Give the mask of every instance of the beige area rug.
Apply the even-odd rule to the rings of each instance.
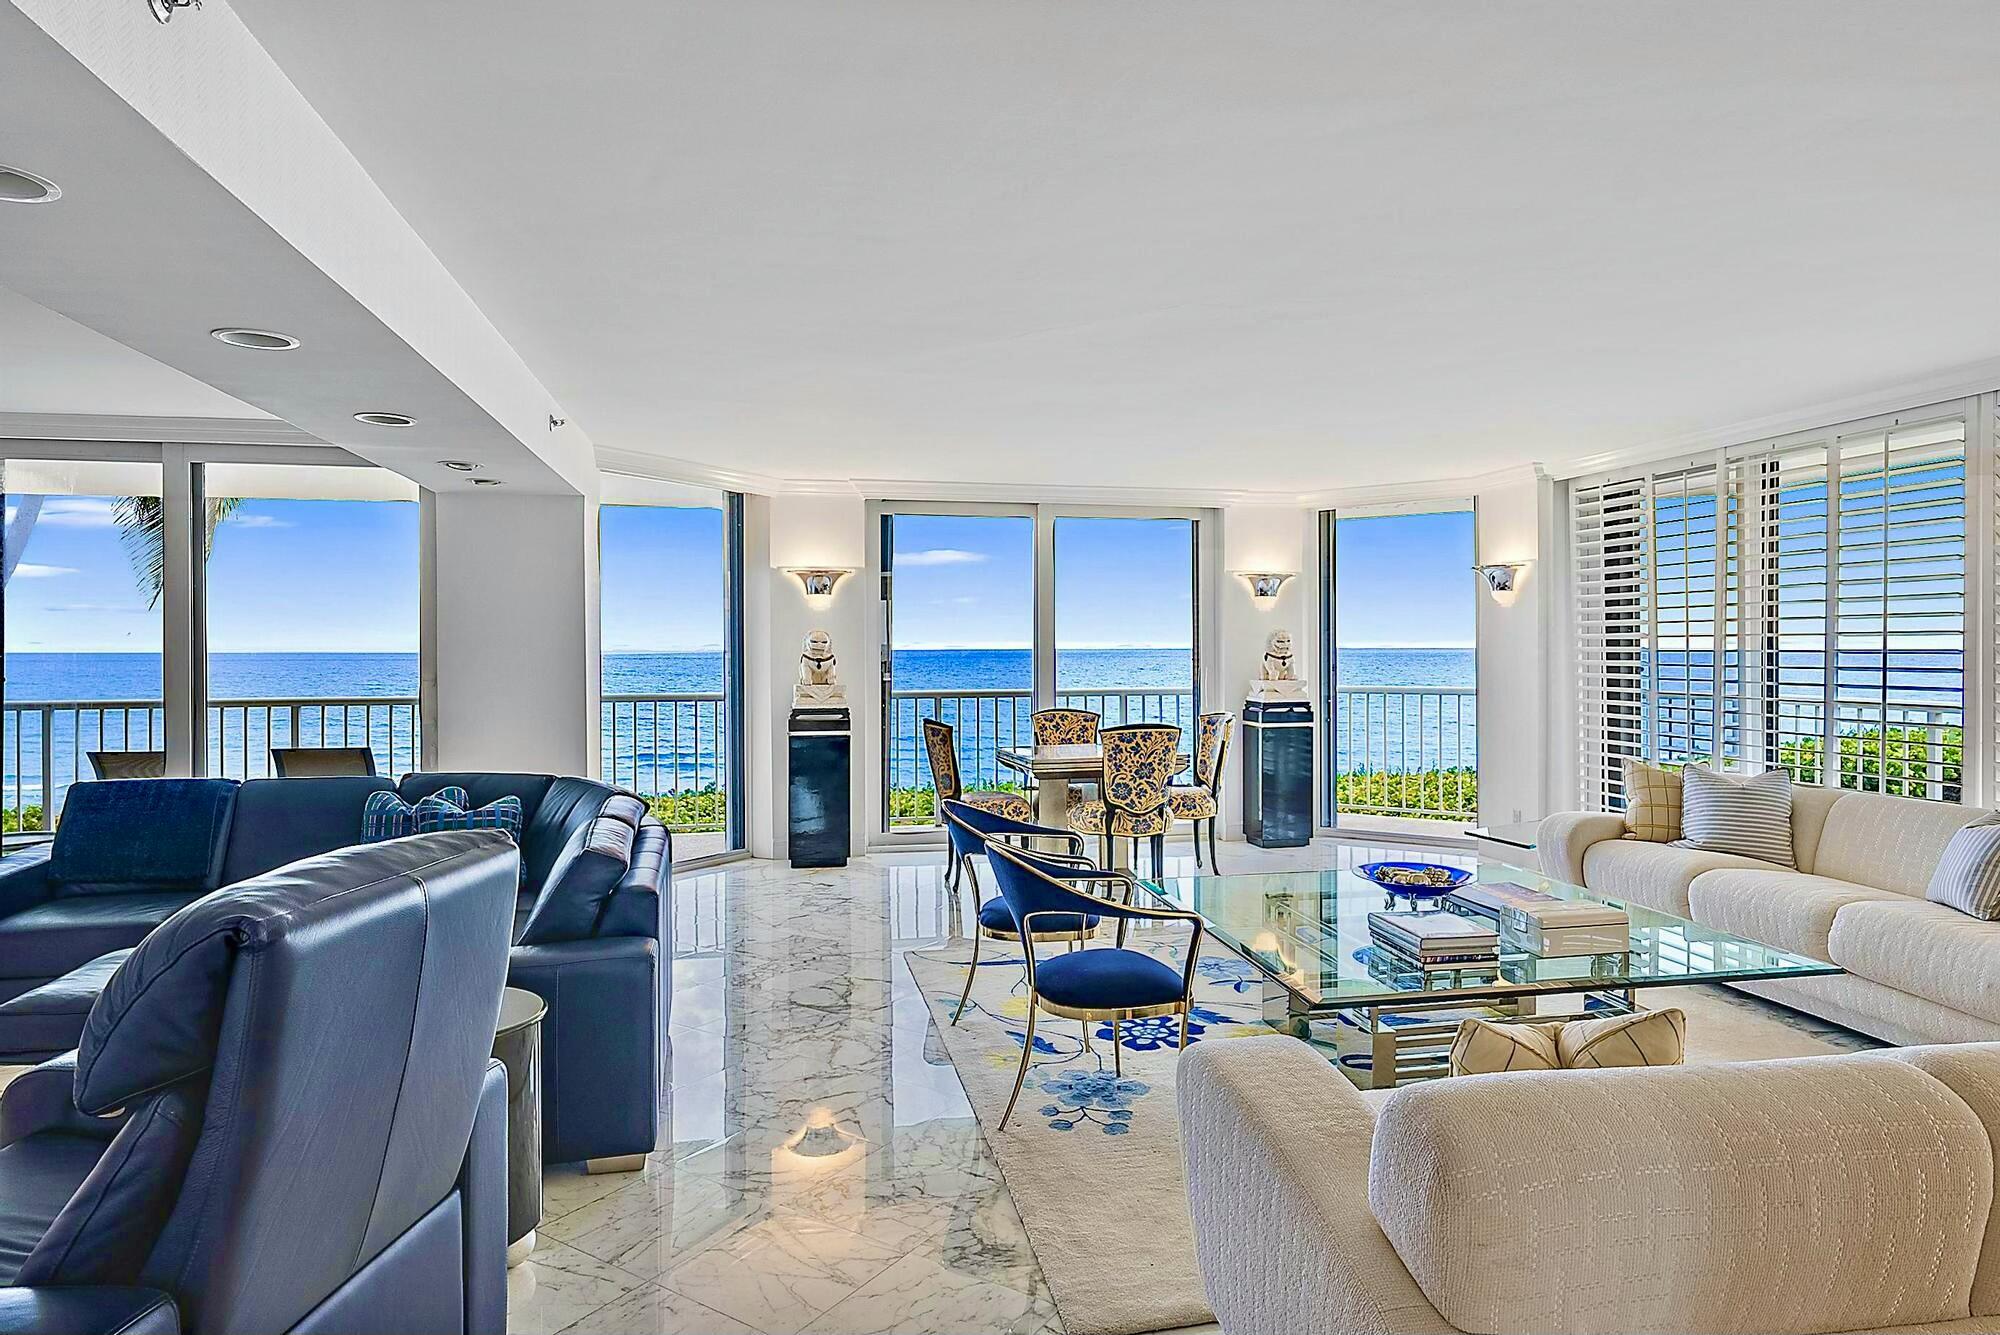
[[[1125,1025],[1122,1080],[1113,1074],[1108,1027],[1092,1026],[1092,1051],[1084,1052],[1078,1021],[1039,1019],[1029,1080],[1007,1131],[998,1130],[1025,1036],[1025,993],[1018,951],[985,941],[969,1006],[958,1026],[950,1024],[970,956],[969,941],[905,957],[997,1159],[1067,1331],[1074,1335],[1133,1335],[1211,1322],[1195,1261],[1176,1114],[1177,1019]],[[1678,1006],[1688,1013],[1689,1061],[1710,1062],[1825,1054],[1876,1046],[1871,1040],[1727,989],[1690,987],[1642,994],[1650,1007]],[[1271,1032],[1260,1023],[1261,985],[1248,965],[1228,951],[1205,946],[1199,965],[1192,1042]],[[1179,968],[1185,933],[1133,940]],[[1366,1063],[1358,1033],[1343,1062]]]

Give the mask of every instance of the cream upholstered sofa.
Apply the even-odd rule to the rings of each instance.
[[[1208,1300],[1226,1335],[1357,1332],[1794,1332],[1875,1331],[2000,1332],[2000,1228],[1991,1218],[2000,1123],[2000,1045],[1964,1045],[1743,1064],[1468,1076],[1406,1087],[1373,1104],[1310,1047],[1286,1037],[1201,1042],[1180,1060],[1178,1096],[1197,1255]]]
[[[1840,965],[1846,975],[1738,985],[1749,991],[1893,1043],[2000,1041],[2000,923],[1987,923],[1924,899],[1929,879],[1953,833],[1987,813],[1964,806],[1799,785],[1794,787],[1792,831],[1796,870],[1746,858],[1624,838],[1625,826],[1618,814],[1560,814],[1541,822],[1537,843],[1543,874],[1602,894],[1683,916],[1704,925]]]

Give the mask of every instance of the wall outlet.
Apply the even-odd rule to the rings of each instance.
[[[1523,819],[1523,812],[1521,808],[1514,808],[1512,811],[1512,821],[1519,824]]]

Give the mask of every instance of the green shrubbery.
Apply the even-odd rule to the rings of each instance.
[[[725,790],[712,784],[699,789],[689,789],[652,796],[646,799],[653,815],[676,833],[722,831],[727,821],[727,798]]]
[[[1477,811],[1477,769],[1458,767],[1405,773],[1385,772],[1342,773],[1336,776],[1336,801],[1340,811],[1362,814],[1385,814],[1427,819],[1454,820],[1472,819]]]
[[[39,804],[22,807],[18,812],[12,809],[0,810],[0,833],[8,834],[38,831],[42,828],[42,809]]]
[[[890,789],[889,796],[891,825],[931,824],[937,821],[934,789],[930,787],[898,787]],[[981,791],[1001,791],[1026,795],[1024,787],[1015,783],[981,785]]]
[[[1865,729],[1839,736],[1839,787],[1920,798],[1932,796],[1933,768],[1941,786],[1935,795],[1950,803],[1962,800],[1963,733],[1957,726],[1938,730],[1894,727]],[[1779,764],[1800,783],[1823,783],[1824,741],[1816,737],[1780,744]]]

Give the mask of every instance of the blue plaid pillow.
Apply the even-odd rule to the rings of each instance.
[[[518,797],[504,796],[480,808],[466,810],[469,797],[464,788],[448,787],[420,800],[414,808],[415,832],[426,834],[449,830],[502,829],[518,842],[524,825],[524,809]]]
[[[409,836],[419,832],[418,815],[419,806],[413,806],[394,791],[378,791],[370,795],[364,807],[361,842],[368,843]],[[462,807],[469,799],[464,788],[454,786],[442,789],[433,796],[450,802],[455,810]]]

